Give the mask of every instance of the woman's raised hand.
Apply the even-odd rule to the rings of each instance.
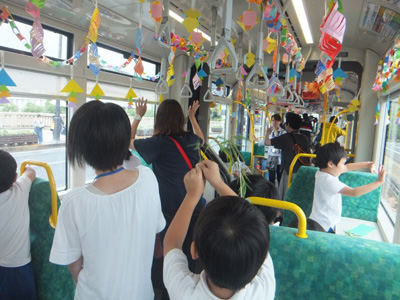
[[[140,115],[142,117],[144,116],[147,110],[147,99],[145,99],[142,97],[143,98],[139,98],[135,103],[136,110],[136,114]]]
[[[189,116],[189,118],[194,118],[195,116],[195,114],[200,105],[198,100],[195,100],[191,106],[190,105],[188,110]]]

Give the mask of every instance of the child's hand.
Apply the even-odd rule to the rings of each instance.
[[[194,118],[195,116],[195,114],[200,105],[198,100],[195,100],[191,106],[189,106],[188,113],[189,114],[189,118]]]
[[[28,165],[27,165],[23,174],[24,175],[26,175],[32,182],[34,181],[36,177],[36,173],[34,169]]]
[[[146,100],[142,97],[143,98],[139,98],[137,102],[135,102],[136,112],[136,114],[140,115],[142,117],[144,116],[147,110],[147,98]]]
[[[218,164],[212,161],[208,160],[205,160],[203,161],[197,165],[201,170],[202,171],[204,176],[210,183],[214,188],[223,182],[220,176]]]
[[[369,169],[371,173],[377,173],[376,169],[375,168],[375,163],[371,161],[372,162],[367,162],[368,168]]]
[[[199,200],[204,190],[205,186],[205,180],[203,176],[202,171],[200,168],[196,167],[197,168],[194,168],[185,175],[184,180],[185,187],[188,195],[194,199]]]
[[[383,184],[385,180],[385,177],[386,173],[385,169],[383,165],[380,165],[379,169],[377,182],[380,182],[378,183]]]

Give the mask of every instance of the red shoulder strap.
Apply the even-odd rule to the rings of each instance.
[[[168,136],[175,144],[181,154],[186,162],[190,170],[194,169],[193,168],[193,167],[188,157],[181,146],[175,139],[170,136]]]

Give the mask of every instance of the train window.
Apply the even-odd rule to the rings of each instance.
[[[67,82],[67,78],[61,76],[10,68],[6,70],[18,87],[9,87],[11,97],[7,97],[10,103],[0,106],[0,147],[9,152],[16,158],[18,165],[23,161],[28,159],[46,162],[52,168],[58,190],[62,190],[66,189],[67,183],[66,179],[65,128],[67,117],[67,112],[64,101],[61,101],[61,95],[60,91]],[[35,168],[37,172],[37,177],[47,178],[46,171],[42,168]]]
[[[121,67],[130,55],[129,53],[114,49],[104,45],[100,45],[102,46],[98,46],[98,53],[102,62],[101,67],[102,70],[133,76],[135,74],[134,67],[136,62],[133,61],[125,67]],[[158,64],[142,58],[142,61],[144,69],[144,74],[147,76],[143,78],[149,77],[153,77],[157,75],[158,69]]]
[[[226,127],[227,114],[229,109],[228,105],[221,104],[217,104],[216,106],[210,109],[210,120],[209,133],[208,137],[215,138],[220,142],[224,141],[226,139],[227,129],[226,131],[227,125]],[[210,144],[214,149],[218,154],[219,148],[219,147],[217,143],[212,140],[210,140]]]
[[[137,133],[136,138],[144,138],[151,137],[153,133],[155,115],[157,107],[157,104],[153,103],[147,103],[147,110],[145,115],[142,119],[139,125]],[[102,102],[107,103],[113,103],[119,105],[124,108],[128,115],[131,123],[136,113],[135,109],[127,109],[127,101],[123,101],[109,100],[101,99]],[[151,101],[156,98],[155,93],[149,91],[134,89],[138,96],[141,95]],[[88,166],[86,168],[86,183],[90,183],[95,176],[94,169]],[[96,101],[92,99],[88,99],[88,101]]]
[[[387,172],[384,184],[382,190],[382,204],[391,220],[393,225],[395,224],[397,211],[399,206],[400,188],[400,174],[398,171],[400,167],[400,162],[399,158],[400,152],[400,129],[397,114],[400,108],[398,101],[396,99],[388,102],[389,108],[389,116],[390,122],[387,126],[386,142],[385,147],[384,164]]]
[[[71,53],[72,45],[72,35],[66,32],[47,26],[43,24],[44,34],[44,46],[46,50],[46,56],[55,59],[62,60],[66,60]],[[2,37],[0,40],[0,47],[8,51],[17,52],[23,51],[30,54],[30,51],[19,40],[15,35],[10,27],[6,24],[0,27],[0,36]],[[15,24],[26,39],[29,40],[32,27],[32,21],[14,16],[15,20]]]

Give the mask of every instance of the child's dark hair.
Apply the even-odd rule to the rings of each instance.
[[[316,231],[325,232],[324,228],[317,222],[309,218],[307,218],[307,224],[306,229],[309,230]],[[298,228],[298,220],[297,218],[291,222],[288,227],[294,228]]]
[[[337,143],[327,143],[319,148],[317,151],[316,158],[316,166],[320,168],[320,169],[327,168],[328,166],[328,161],[332,161],[334,165],[338,164],[342,158],[346,158],[347,154],[343,147],[342,147]]]
[[[280,115],[281,114],[275,113],[277,114],[272,115],[271,119],[273,119],[277,121],[282,121],[282,119]]]
[[[278,193],[277,189],[274,184],[273,184],[262,176],[260,175],[248,175],[245,179],[248,185],[247,190],[246,188],[245,198],[253,196],[256,197],[268,198],[273,199],[277,199]],[[256,205],[257,208],[259,208],[266,218],[268,223],[271,224],[275,223],[275,220],[279,214],[280,210],[276,208],[259,205]],[[238,194],[240,189],[240,180],[233,180],[229,185],[234,192]]]
[[[338,123],[338,118],[335,117],[337,116],[331,116],[329,120],[329,124],[330,123],[334,122],[332,121],[335,120],[334,123],[334,124]]]
[[[104,171],[111,170],[122,164],[124,159],[129,159],[130,155],[129,147],[131,140],[131,128],[129,119],[123,108],[118,105],[111,103],[104,103],[100,101],[90,101],[81,106],[74,114],[71,121],[68,133],[67,145],[68,157],[74,165],[76,161],[79,166],[83,167],[85,163],[98,170]]]
[[[213,283],[219,287],[230,289],[234,291],[240,290],[255,277],[266,258],[269,250],[269,227],[262,213],[255,207],[248,202],[241,198],[236,196],[223,196],[211,201],[202,211],[196,223],[194,230],[194,241],[199,257],[204,264],[206,274]]]
[[[13,156],[7,152],[3,150],[0,150],[0,170],[1,168],[0,177],[0,193],[2,193],[6,191],[11,188],[16,178],[17,164]]]
[[[294,130],[298,130],[301,126],[302,122],[302,118],[297,114],[292,112],[288,112],[286,115],[286,123]]]

